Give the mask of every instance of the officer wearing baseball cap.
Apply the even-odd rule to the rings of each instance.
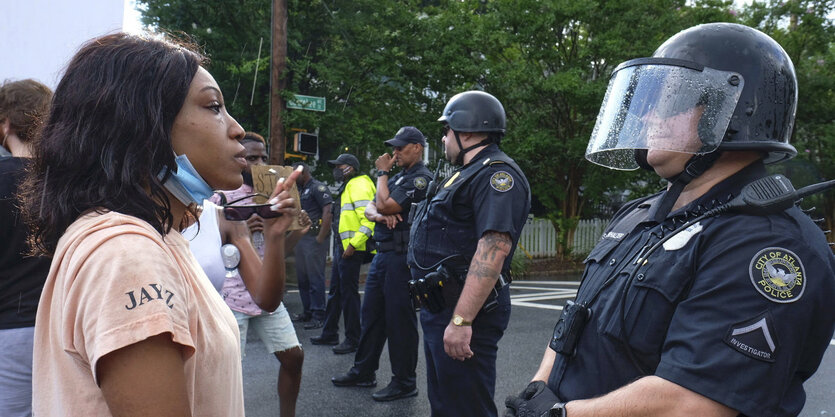
[[[374,236],[378,253],[373,260],[366,281],[362,307],[362,332],[353,367],[345,374],[331,379],[336,386],[373,386],[376,382],[375,373],[379,366],[380,355],[387,340],[392,372],[392,379],[388,386],[372,395],[375,401],[389,401],[417,395],[416,372],[419,340],[416,315],[409,298],[408,281],[412,278],[406,260],[410,226],[408,215],[413,203],[418,203],[425,198],[431,174],[422,161],[425,139],[424,135],[415,127],[406,126],[399,129],[394,137],[384,143],[393,148],[393,152],[381,155],[375,162],[377,170],[377,191],[374,203],[369,205],[365,212],[366,217],[375,222]],[[391,171],[395,163],[402,169],[392,176]]]

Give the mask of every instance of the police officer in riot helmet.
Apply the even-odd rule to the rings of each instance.
[[[424,344],[427,360],[427,389],[433,416],[494,416],[498,414],[493,399],[495,388],[495,365],[499,340],[508,324],[510,313],[509,293],[510,261],[530,207],[530,189],[526,178],[514,161],[498,148],[506,124],[504,108],[494,96],[480,91],[468,91],[451,97],[438,121],[443,124],[445,157],[458,168],[441,182],[436,178],[425,201],[415,210],[410,239],[409,260],[413,278],[410,284],[415,300],[422,303],[420,318],[424,334]]]
[[[615,169],[649,168],[670,182],[666,191],[627,203],[616,215],[585,262],[587,267],[577,297],[563,309],[539,368],[530,384],[517,396],[507,397],[507,415],[570,416],[640,415],[781,416],[798,415],[806,399],[801,383],[816,371],[835,328],[835,259],[820,229],[797,206],[770,212],[736,197],[760,186],[787,184],[785,177],[767,175],[764,165],[789,159],[797,153],[789,143],[797,104],[797,89],[793,63],[777,42],[757,30],[737,24],[715,23],[696,26],[678,33],[661,45],[651,57],[628,61],[615,68],[585,155],[589,161]]]

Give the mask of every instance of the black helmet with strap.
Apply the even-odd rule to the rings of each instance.
[[[446,105],[441,116],[438,121],[452,128],[460,151],[454,164],[459,165],[463,164],[464,155],[469,151],[480,146],[491,143],[489,138],[465,149],[461,143],[458,132],[480,132],[489,133],[493,136],[499,138],[504,134],[506,126],[506,114],[500,101],[490,94],[482,91],[473,90],[460,93],[452,97]]]
[[[678,33],[662,44],[650,58],[639,58],[622,63],[614,70],[585,157],[595,163],[615,169],[633,169],[646,166],[646,150],[656,149],[693,154],[681,174],[669,179],[673,183],[665,196],[662,206],[671,207],[686,184],[709,169],[723,151],[763,151],[765,163],[777,162],[796,156],[796,150],[789,142],[794,122],[797,100],[797,85],[794,67],[788,55],[778,43],[762,32],[743,25],[727,23],[711,23],[693,27]],[[692,128],[686,133],[670,131],[673,118],[680,124],[688,123]],[[666,216],[668,210],[659,210],[657,219]]]

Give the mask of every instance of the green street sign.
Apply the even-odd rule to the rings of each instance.
[[[326,101],[324,97],[318,97],[295,94],[293,99],[289,100],[287,103],[287,109],[296,109],[316,111],[324,112],[326,108]]]

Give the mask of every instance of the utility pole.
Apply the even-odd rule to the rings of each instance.
[[[286,70],[287,42],[287,24],[288,16],[286,0],[272,0],[271,39],[270,90],[270,107],[269,126],[270,148],[270,164],[284,165],[286,145],[282,119],[282,114],[285,104],[279,93],[285,89],[284,74]]]

